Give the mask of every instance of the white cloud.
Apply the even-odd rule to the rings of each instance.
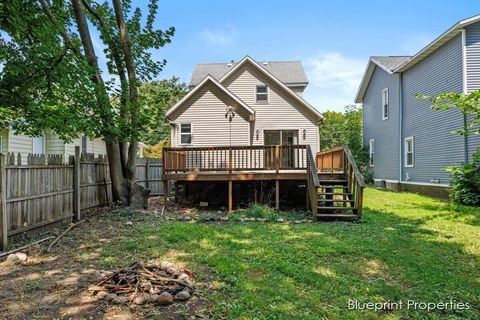
[[[322,112],[330,110],[342,111],[345,105],[352,104],[368,60],[350,57],[337,52],[321,52],[315,56],[305,60],[306,71],[310,84],[305,93],[306,98]]]
[[[236,33],[234,27],[228,27],[224,30],[213,30],[205,29],[199,33],[198,32],[198,37],[203,41],[211,45],[227,45],[232,44],[236,42]]]

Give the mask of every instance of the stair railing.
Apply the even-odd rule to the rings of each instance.
[[[320,183],[318,178],[317,169],[310,146],[308,145],[306,146],[307,156],[307,195],[308,199],[307,203],[309,206],[313,214],[313,220],[316,220],[317,209],[318,207],[318,188],[320,187]]]

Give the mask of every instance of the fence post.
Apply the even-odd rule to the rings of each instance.
[[[146,161],[146,165],[145,169],[146,171],[145,175],[146,179],[145,184],[146,182],[146,188],[149,189],[149,160],[151,159],[147,158]]]
[[[79,146],[75,146],[74,166],[73,183],[73,206],[74,220],[77,221],[81,220],[80,205],[80,148]]]
[[[0,246],[2,250],[6,251],[8,243],[8,217],[6,209],[6,156],[0,153],[0,214],[0,221],[1,233]]]

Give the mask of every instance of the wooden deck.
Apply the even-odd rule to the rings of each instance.
[[[323,200],[322,195],[331,193],[336,195],[335,188],[330,186],[332,181],[342,181],[341,187],[350,191],[360,190],[362,187],[355,189],[359,180],[357,167],[351,165],[352,158],[348,149],[342,147],[319,153],[314,157],[308,145],[275,145],[271,146],[241,146],[207,147],[163,148],[164,188],[168,187],[168,181],[228,181],[228,209],[232,212],[232,183],[236,181],[275,181],[275,207],[279,210],[280,202],[280,180],[294,180],[305,181],[307,187],[307,200],[308,206],[316,219],[325,213],[318,208],[331,208],[335,211],[340,210],[340,207],[334,207],[335,203],[341,201],[329,195]],[[342,192],[342,210],[350,209],[357,215],[361,212],[358,208],[357,193]],[[165,192],[165,202],[167,197]]]

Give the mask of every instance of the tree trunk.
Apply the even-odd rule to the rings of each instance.
[[[109,161],[110,175],[112,183],[112,196],[114,201],[119,201],[124,205],[132,205],[136,207],[145,207],[150,192],[135,183],[135,174],[136,148],[138,148],[138,142],[134,139],[130,144],[131,146],[129,151],[134,151],[134,153],[128,155],[127,166],[128,170],[124,170],[122,159],[123,155],[120,148],[120,143],[117,141],[111,141],[106,137],[107,154]],[[92,81],[96,84],[95,93],[100,109],[107,111],[102,113],[102,121],[105,128],[111,127],[115,125],[113,119],[106,115],[112,114],[112,108],[98,64],[97,57],[95,53],[82,3],[82,0],[71,0],[78,29],[87,61],[94,71],[92,77]]]

